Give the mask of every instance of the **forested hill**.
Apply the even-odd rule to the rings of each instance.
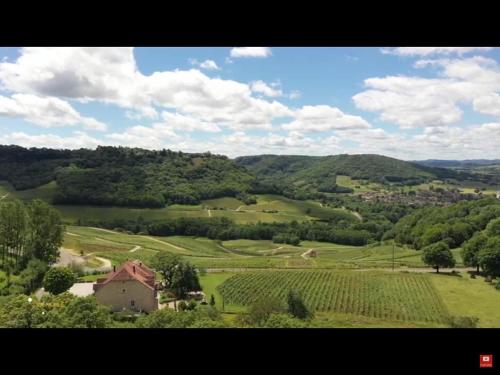
[[[76,150],[27,149],[16,146],[0,146],[0,180],[7,180],[18,190],[36,187],[54,180],[58,181],[55,203],[61,203],[153,207],[159,207],[173,203],[196,204],[201,200],[225,196],[245,195],[254,179],[252,175],[225,156],[208,154],[191,154],[167,150],[153,151],[135,148],[113,147],[99,147],[95,150],[80,149]]]
[[[391,182],[416,183],[431,179],[456,178],[460,176],[457,172],[442,168],[434,168],[420,165],[384,156],[371,154],[351,155],[341,154],[343,155],[323,156],[268,155],[250,156],[235,158],[236,163],[247,168],[259,178],[271,178],[293,184],[304,184],[319,185],[332,178],[336,175],[346,175],[356,179],[364,179],[379,182]]]

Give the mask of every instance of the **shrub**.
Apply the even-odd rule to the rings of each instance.
[[[448,319],[448,324],[453,328],[476,328],[479,321],[480,320],[476,317],[472,316],[453,316]]]
[[[197,305],[196,301],[192,300],[187,304],[187,310],[194,310],[196,309]]]
[[[47,271],[43,280],[44,289],[53,294],[58,294],[62,293],[66,291],[76,282],[77,278],[73,271],[71,269],[63,267],[53,267]]]
[[[180,311],[184,311],[188,309],[188,304],[184,301],[180,301],[177,305],[177,309]]]

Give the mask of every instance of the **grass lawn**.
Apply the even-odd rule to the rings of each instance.
[[[474,316],[479,318],[479,327],[500,328],[500,291],[496,290],[493,285],[485,282],[483,277],[471,278],[468,273],[462,272],[457,276],[452,276],[444,274],[439,275],[435,274],[431,275],[431,280],[438,291],[449,311],[452,315],[463,316]]]
[[[213,293],[215,300],[217,308],[222,311],[222,297],[216,288],[218,285],[222,284],[225,280],[234,275],[234,273],[222,272],[213,272],[211,273],[207,273],[204,275],[200,276],[200,281],[203,291],[205,294],[208,302],[210,301],[210,297]],[[224,307],[224,312],[238,312],[246,310],[244,307],[226,304]]]

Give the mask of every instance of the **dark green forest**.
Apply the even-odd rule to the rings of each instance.
[[[198,154],[190,154],[168,150],[152,151],[136,148],[114,147],[99,147],[95,150],[73,150],[27,149],[16,146],[0,146],[0,180],[7,180],[18,190],[36,187],[54,180],[57,180],[57,193],[53,203],[64,204],[82,204],[151,207],[162,207],[169,204],[198,204],[201,200],[226,196],[241,196],[245,198],[255,178],[243,168],[238,166],[227,157],[208,153]]]
[[[351,189],[336,185],[336,175],[347,175],[353,178],[381,182],[399,182],[405,184],[415,184],[437,178],[465,178],[466,176],[448,169],[428,167],[378,155],[340,155],[320,157],[263,155],[237,158],[233,161],[225,156],[206,153],[186,153],[167,150],[153,151],[136,148],[98,146],[96,150],[81,149],[77,150],[57,150],[42,148],[25,148],[17,146],[0,146],[0,180],[7,180],[18,190],[34,188],[55,180],[57,184],[57,192],[53,203],[64,204],[84,204],[141,207],[161,207],[172,204],[198,204],[201,200],[229,196],[237,197],[245,201],[251,201],[251,194],[280,194],[293,199],[325,199],[325,193],[350,193]]]
[[[336,175],[346,175],[352,178],[384,183],[397,182],[407,185],[413,185],[436,179],[445,179],[449,178],[462,179],[469,177],[468,174],[456,172],[448,169],[428,167],[380,155],[363,154],[358,155],[309,156],[287,155],[264,155],[239,157],[235,159],[236,165],[243,166],[256,175],[261,185],[273,186],[286,196],[293,196],[298,200],[302,192],[314,190],[321,192],[350,192],[350,190],[336,185]]]

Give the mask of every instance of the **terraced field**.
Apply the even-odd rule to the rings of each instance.
[[[246,272],[234,275],[218,286],[217,290],[227,303],[246,306],[261,298],[277,297],[285,302],[287,293],[291,290],[296,290],[302,295],[307,305],[314,310],[353,314],[389,320],[432,322],[444,322],[449,314],[447,309],[440,296],[433,285],[428,275],[375,272],[295,271],[263,271],[261,272]]]
[[[359,247],[312,241],[302,241],[299,246],[277,244],[267,240],[241,240],[221,241],[198,237],[180,236],[160,237],[133,235],[97,228],[73,226],[68,226],[63,247],[87,254],[91,253],[111,260],[118,263],[131,258],[136,258],[148,262],[155,253],[161,251],[173,253],[183,256],[198,267],[209,268],[239,268],[330,268],[334,269],[392,267],[392,245],[388,244]],[[424,267],[420,252],[395,246],[395,266]],[[452,250],[459,267],[462,263],[459,248]],[[311,249],[316,250],[316,257],[311,257],[306,253]]]
[[[203,201],[200,205],[173,205],[163,208],[150,209],[146,208],[111,207],[76,205],[55,205],[56,209],[60,211],[65,223],[71,225],[77,224],[79,220],[95,220],[104,219],[108,220],[124,218],[135,219],[141,217],[148,220],[175,219],[181,217],[228,217],[237,223],[270,222],[289,222],[295,220],[301,221],[306,220],[325,219],[338,215],[351,215],[347,212],[342,210],[323,207],[317,202],[292,200],[281,196],[273,195],[257,195],[257,205],[246,205],[237,199],[228,197]],[[19,191],[14,190],[11,185],[5,182],[0,182],[0,197],[6,196],[5,199],[17,199],[29,200],[38,198],[51,202],[56,192],[56,183],[52,182],[34,189]]]

